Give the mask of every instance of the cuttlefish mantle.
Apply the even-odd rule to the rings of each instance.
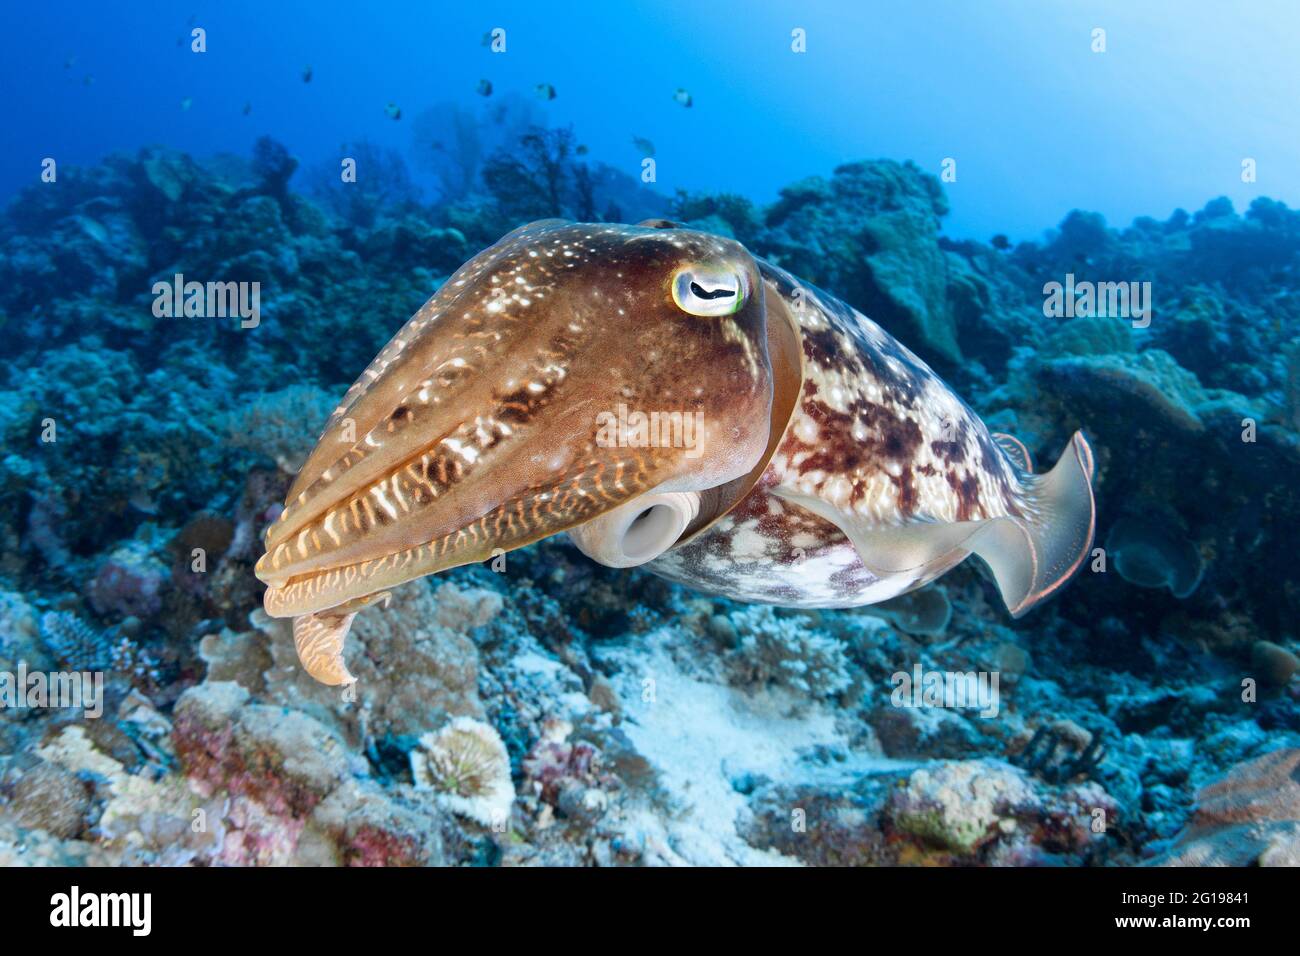
[[[464,265],[399,331],[344,396],[294,483],[257,566],[270,616],[294,618],[295,643],[306,670],[327,684],[349,683],[343,644],[354,615],[401,583],[567,532],[588,557],[612,567],[642,566],[671,580],[733,598],[801,607],[844,607],[882,602],[928,583],[974,553],[988,564],[1011,613],[1019,615],[1058,589],[1076,570],[1092,541],[1092,452],[1077,433],[1052,471],[1035,476],[1025,448],[1009,436],[996,436],[926,365],[864,315],[752,255],[737,242],[655,220],[635,226],[544,220],[517,229]]]

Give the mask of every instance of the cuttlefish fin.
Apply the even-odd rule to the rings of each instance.
[[[1095,466],[1091,449],[1082,432],[1075,432],[1068,447],[1048,473],[1023,477],[1026,504],[1020,515],[992,519],[973,535],[967,548],[986,562],[1012,617],[1019,617],[1064,585],[1081,566],[1091,546],[1095,527],[1095,504],[1091,483]]]
[[[362,597],[333,608],[293,618],[293,633],[295,646],[300,662],[309,675],[321,683],[333,686],[355,683],[356,678],[348,671],[343,654],[344,642],[358,611],[381,601],[387,607],[392,592],[383,591]]]
[[[804,507],[835,523],[849,538],[866,568],[881,576],[915,574],[917,581],[949,569],[973,553],[987,564],[1009,612],[1017,618],[1061,587],[1079,569],[1092,543],[1095,520],[1095,506],[1091,485],[1094,466],[1091,449],[1081,432],[1076,432],[1065,452],[1050,472],[1022,477],[1024,507],[1016,514],[977,521],[913,523],[899,526],[875,526],[819,498],[775,488],[774,493]]]
[[[1021,472],[1025,474],[1032,474],[1034,469],[1031,455],[1024,443],[1010,434],[993,432],[991,437],[1017,468]]]

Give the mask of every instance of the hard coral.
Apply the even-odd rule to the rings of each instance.
[[[313,437],[323,426],[336,401],[330,393],[318,387],[299,385],[253,397],[222,418],[222,425],[226,442],[230,447],[248,450],[272,461],[283,471],[292,476],[302,466],[314,443]]]
[[[442,861],[438,819],[431,811],[384,792],[372,779],[353,775],[359,766],[342,741],[326,727],[304,714],[248,703],[248,692],[233,683],[206,683],[185,693],[177,703],[174,736],[175,750],[191,785],[204,794],[225,794],[231,798],[231,812],[223,819],[228,831],[224,843],[227,862],[295,862],[319,864],[428,865]]]
[[[764,686],[773,685],[791,688],[812,697],[830,697],[846,689],[851,682],[843,645],[833,637],[815,632],[806,617],[778,615],[771,606],[756,605],[731,613],[730,618],[739,637],[739,646],[727,655],[726,662],[735,683]]]
[[[1168,851],[1154,861],[1157,865],[1218,866],[1244,866],[1251,865],[1300,866],[1300,748],[1283,748],[1234,766],[1224,777],[1198,791],[1192,819]]]
[[[509,758],[500,736],[491,725],[464,716],[453,720],[437,732],[420,737],[420,747],[411,753],[411,769],[417,788],[435,790],[439,802],[453,812],[486,826],[504,826],[514,800],[514,789],[511,781]]]
[[[114,549],[100,565],[87,587],[87,595],[92,606],[98,614],[117,617],[133,616],[143,619],[153,617],[161,610],[163,593],[169,583],[169,570],[154,556],[146,543],[136,540]]]

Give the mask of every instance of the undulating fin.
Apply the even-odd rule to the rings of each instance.
[[[1020,440],[1010,434],[994,432],[990,435],[1021,473],[1028,474],[1034,473],[1032,457],[1027,448]]]
[[[380,592],[347,603],[338,607],[293,618],[293,631],[295,647],[301,663],[310,676],[322,683],[333,686],[355,683],[355,677],[348,671],[343,655],[344,642],[357,612],[366,607],[382,601],[387,604],[391,592]]]
[[[1094,469],[1092,450],[1082,432],[1075,432],[1068,447],[1049,473],[1025,478],[1025,507],[1021,516],[993,519],[973,538],[970,550],[979,555],[989,566],[1009,611],[1017,618],[1061,587],[1081,566],[1092,543],[1095,526],[1095,504],[1091,485]]]
[[[1095,507],[1091,484],[1094,466],[1091,449],[1081,432],[1076,432],[1055,467],[1048,473],[1023,478],[1023,504],[1018,513],[985,520],[948,523],[920,522],[890,527],[875,526],[839,510],[822,499],[779,488],[772,492],[816,513],[838,525],[853,544],[865,566],[878,575],[912,576],[914,581],[929,580],[954,566],[970,554],[978,555],[988,565],[1010,614],[1017,618],[1061,587],[1079,569],[1091,546],[1095,522]]]

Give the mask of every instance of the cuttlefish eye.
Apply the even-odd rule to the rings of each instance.
[[[732,314],[742,309],[748,290],[748,281],[744,272],[695,266],[682,269],[675,277],[672,284],[672,295],[677,306],[687,313],[698,316],[718,316]]]

